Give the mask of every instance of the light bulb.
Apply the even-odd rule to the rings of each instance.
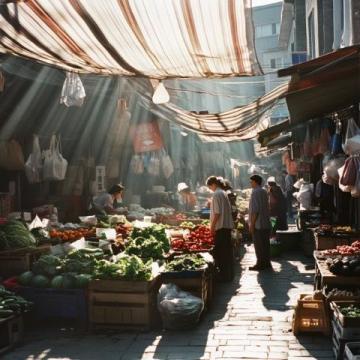
[[[166,89],[162,82],[160,81],[155,90],[153,95],[152,100],[154,104],[163,104],[169,102],[170,98],[169,94]]]

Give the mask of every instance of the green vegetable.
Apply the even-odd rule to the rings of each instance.
[[[61,270],[62,262],[58,257],[51,255],[42,255],[37,261],[33,263],[32,269],[35,274],[47,276],[52,277],[59,273]]]
[[[170,249],[170,243],[165,231],[165,226],[160,224],[156,224],[142,229],[138,228],[134,228],[132,232],[130,237],[133,239],[140,237],[147,239],[151,236],[153,236],[157,241],[162,243],[163,247],[165,253],[169,251]]]
[[[6,223],[0,226],[0,250],[16,249],[17,248],[32,247],[36,246],[36,239],[27,228],[21,221],[11,220]]]
[[[64,279],[62,275],[58,275],[54,277],[51,282],[51,287],[54,288],[61,288],[63,287],[63,283]]]
[[[74,274],[66,273],[68,274],[64,274],[63,279],[63,288],[67,289],[71,289],[76,287],[77,283],[76,275]]]
[[[356,317],[360,317],[360,307],[355,305],[350,305],[346,307],[342,307],[340,310],[343,315],[347,317],[351,317],[355,318]]]
[[[195,226],[195,224],[190,221],[185,221],[181,223],[180,226],[180,227],[185,228],[193,229]]]
[[[206,265],[206,262],[201,255],[197,254],[189,254],[187,255],[181,255],[177,257],[176,256],[173,260],[166,264],[165,269],[167,271],[177,271],[194,270],[198,270],[202,268]]]
[[[30,285],[32,280],[34,276],[34,273],[30,271],[28,271],[23,273],[18,277],[18,281],[21,285],[25,286],[29,286]]]
[[[76,287],[79,288],[86,288],[91,280],[92,279],[91,275],[85,274],[78,274],[80,275],[76,275]]]
[[[146,258],[161,259],[164,254],[164,244],[156,239],[154,236],[150,235],[148,238],[140,237],[135,238],[137,239],[131,239],[126,248],[125,253],[129,255],[134,255],[138,256],[142,258]]]
[[[44,288],[49,287],[50,283],[49,279],[46,276],[42,275],[35,275],[32,280],[31,285],[35,287]]]
[[[0,318],[5,318],[10,316],[14,314],[17,314],[31,310],[32,303],[27,301],[21,297],[16,295],[12,292],[7,290],[2,286],[0,284]]]

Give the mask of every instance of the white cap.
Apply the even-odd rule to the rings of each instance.
[[[274,176],[270,176],[267,180],[268,185],[270,183],[276,183],[275,177]]]
[[[189,188],[189,187],[186,183],[182,182],[183,183],[179,183],[177,187],[178,192],[180,192],[184,190]]]

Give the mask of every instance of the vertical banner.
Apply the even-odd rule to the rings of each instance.
[[[133,144],[135,153],[140,153],[161,150],[163,147],[163,142],[160,131],[158,123],[156,120],[148,122],[139,124],[133,129]]]

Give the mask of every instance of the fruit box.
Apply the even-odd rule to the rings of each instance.
[[[342,315],[341,308],[346,307],[351,305],[355,305],[360,308],[360,301],[333,301],[329,304],[334,313],[334,318],[338,320],[339,324],[343,327],[360,327],[360,316],[358,317],[348,317],[343,314]]]

